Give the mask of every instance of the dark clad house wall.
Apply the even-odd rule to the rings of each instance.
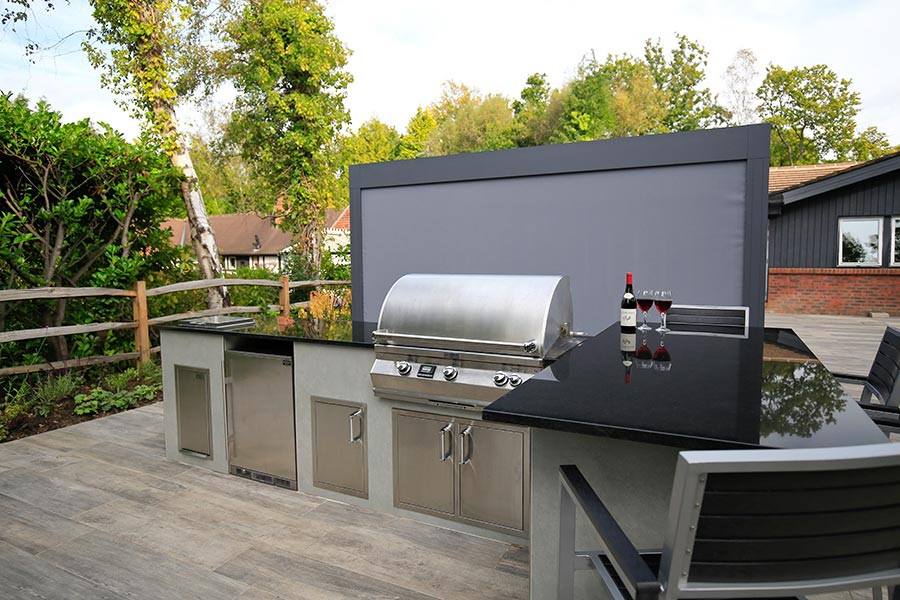
[[[813,197],[782,206],[782,215],[769,218],[769,268],[832,268],[838,265],[838,219],[842,217],[889,216],[900,216],[900,172],[896,171]],[[888,267],[891,235],[889,219],[884,219],[882,238],[882,266]]]

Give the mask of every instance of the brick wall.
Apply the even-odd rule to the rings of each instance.
[[[776,313],[828,314],[864,316],[871,312],[886,312],[894,316],[900,316],[900,268],[770,268],[768,276],[768,296],[765,310]]]

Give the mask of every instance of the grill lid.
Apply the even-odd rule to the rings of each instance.
[[[562,335],[572,328],[573,310],[568,276],[408,274],[398,279],[388,293],[382,305],[375,341],[382,344],[412,346],[543,357]]]

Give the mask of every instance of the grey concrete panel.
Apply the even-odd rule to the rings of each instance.
[[[469,273],[564,274],[571,277],[576,328],[596,333],[617,319],[626,270],[635,272],[635,287],[672,288],[676,303],[735,305],[747,304],[744,286],[761,278],[745,278],[745,234],[760,231],[760,227],[746,227],[746,162],[732,162],[577,173],[393,187],[365,188],[361,190],[361,218],[354,226],[362,229],[361,263],[363,297],[362,320],[376,322],[383,299],[396,278],[410,272]]]

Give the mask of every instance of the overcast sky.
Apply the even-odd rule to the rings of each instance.
[[[327,6],[339,38],[353,51],[348,67],[354,78],[347,99],[354,127],[374,116],[402,130],[417,106],[428,104],[439,96],[442,82],[452,79],[488,92],[517,97],[529,73],[546,72],[553,87],[570,80],[580,59],[593,50],[600,60],[610,53],[640,54],[645,38],[660,38],[669,49],[677,31],[702,44],[709,52],[707,84],[720,95],[724,89],[723,74],[739,48],[749,48],[759,57],[760,80],[769,62],[788,67],[825,63],[841,77],[850,78],[863,99],[858,128],[875,125],[888,134],[892,144],[900,144],[900,71],[896,66],[896,26],[900,19],[900,3],[895,0],[837,0],[793,1],[789,0],[600,2],[587,0],[457,0],[448,3],[431,0],[332,0]],[[0,33],[0,90],[22,93],[31,99],[44,98],[71,120],[87,117],[108,123],[130,136],[136,135],[138,125],[114,104],[78,47],[78,35],[29,64],[23,54],[25,31]],[[86,0],[71,0],[71,4],[59,3],[53,14],[38,12],[36,23],[29,25],[27,35],[45,41],[90,26],[90,9]],[[196,120],[196,111],[187,106],[179,112],[185,121]]]

